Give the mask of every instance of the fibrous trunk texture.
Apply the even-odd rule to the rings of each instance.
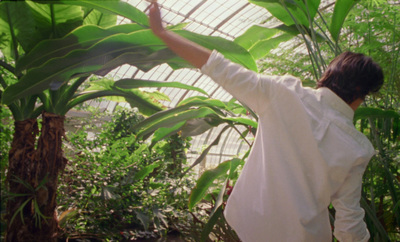
[[[29,184],[31,188],[26,191],[28,195],[22,197],[19,204],[10,204],[9,207],[16,211],[25,201],[30,200],[25,207],[23,212],[24,222],[20,221],[16,223],[16,216],[7,233],[7,241],[57,241],[58,227],[58,223],[56,211],[56,199],[59,173],[63,171],[66,165],[67,161],[63,156],[62,145],[62,139],[65,135],[64,126],[64,117],[52,113],[42,112],[42,123],[41,134],[38,140],[36,152],[33,148],[33,155],[30,156],[28,168],[24,168],[24,173],[16,172],[23,181]],[[13,190],[11,186],[12,183],[10,179],[10,192],[14,193],[18,190]],[[19,170],[18,166],[14,166],[14,170]],[[10,168],[11,166],[11,156],[10,154]],[[13,226],[18,226],[18,229]]]
[[[9,154],[9,164],[7,176],[8,192],[15,194],[30,194],[31,192],[26,184],[21,183],[19,180],[20,179],[30,184],[34,183],[36,169],[34,159],[35,161],[35,146],[36,136],[38,133],[38,127],[36,119],[31,119],[27,120],[14,122],[15,130]],[[10,196],[10,198],[7,202],[7,212],[6,217],[8,221],[7,225],[6,238],[6,242],[23,241],[28,241],[30,238],[29,234],[28,221],[32,217],[30,204],[26,204],[23,210],[24,217],[24,221],[21,220],[19,214],[16,215],[12,222],[11,220],[28,198],[28,196]]]

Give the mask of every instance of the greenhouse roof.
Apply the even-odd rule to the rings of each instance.
[[[250,26],[260,23],[272,16],[265,9],[250,3],[246,0],[159,0],[163,21],[168,25],[175,25],[181,23],[187,23],[184,29],[203,35],[218,36],[230,40],[232,40],[244,33]],[[174,70],[166,64],[158,66],[147,72],[140,71],[136,67],[127,65],[121,66],[110,73],[115,80],[125,78],[141,79],[173,82],[179,82],[198,87],[204,90],[209,94],[211,98],[218,99],[222,101],[229,101],[232,97],[208,77],[202,74],[199,70],[193,69],[184,69]],[[230,157],[240,154],[248,149],[248,145],[241,142],[237,132],[229,131],[222,134],[219,144],[211,149],[207,158],[207,166],[213,166]],[[201,135],[193,137],[191,149],[188,154],[189,162],[192,162],[196,158],[206,145],[211,143],[218,135],[223,127],[217,127]],[[202,95],[197,92],[172,88],[162,88],[157,90],[167,95],[171,101],[163,104],[168,107],[174,107],[181,101],[192,96]],[[129,108],[129,103],[118,103],[111,101],[104,100],[100,102],[96,101],[90,102],[90,105],[100,109],[113,112],[118,104]],[[146,12],[149,6],[149,2],[142,0],[128,0],[128,2],[142,11]],[[130,23],[130,19],[120,18],[118,23]]]
[[[173,25],[181,23],[188,23],[185,29],[199,34],[206,35],[217,36],[232,40],[245,32],[245,30],[254,24],[259,23],[271,16],[265,9],[249,3],[247,0],[217,0],[213,1],[201,0],[165,0],[159,2],[164,20],[167,25]],[[219,87],[210,79],[194,69],[181,69],[175,71],[166,64],[155,67],[146,73],[139,70],[135,67],[127,65],[115,69],[111,74],[114,78],[132,78],[162,81],[177,81],[204,89],[211,97],[225,101],[229,100],[231,96]],[[166,106],[173,107],[182,100],[193,95],[199,95],[191,91],[185,91],[174,88],[163,88],[159,90],[170,97],[171,103],[165,103]],[[128,0],[132,5],[145,12],[150,4],[146,1]],[[101,103],[100,107],[112,111],[116,104],[112,102]],[[120,18],[119,23],[129,23],[130,19]]]
[[[159,0],[163,21],[168,25],[175,25],[181,23],[187,23],[184,29],[203,35],[218,36],[230,40],[232,40],[244,33],[249,27],[261,23],[274,24],[271,15],[266,9],[250,3],[246,0]],[[147,72],[144,72],[133,66],[125,65],[118,68],[110,73],[115,80],[122,78],[142,79],[172,82],[179,82],[198,87],[206,91],[212,98],[224,101],[228,101],[233,97],[221,88],[208,77],[202,74],[199,70],[193,69],[184,69],[174,70],[166,64],[158,66]],[[213,147],[210,151],[207,157],[207,167],[213,166],[235,155],[239,155],[248,150],[248,145],[241,140],[238,132],[231,130],[222,134],[219,144]],[[199,156],[199,153],[216,138],[223,127],[217,127],[201,135],[193,137],[192,146],[188,156],[190,163]],[[189,97],[200,95],[197,92],[173,88],[160,88],[159,91],[167,95],[171,101],[163,104],[168,107],[174,107],[181,101]],[[102,101],[93,101],[89,104],[102,110],[114,111],[117,105],[129,107],[129,103],[119,103],[104,100]],[[144,0],[126,0],[131,4],[142,11],[146,12],[149,6],[149,2]],[[320,6],[328,7],[332,6],[331,1],[326,1],[322,0]],[[118,23],[130,23],[130,19],[120,18]]]

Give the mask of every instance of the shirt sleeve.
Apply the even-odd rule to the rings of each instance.
[[[341,242],[366,242],[369,240],[370,236],[369,232],[363,219],[365,214],[364,210],[360,206],[362,184],[362,178],[366,165],[365,164],[353,167],[341,188],[332,196],[332,204],[336,210],[335,219],[335,225],[334,236]]]
[[[227,91],[234,97],[258,113],[259,113],[261,106],[265,105],[271,97],[273,87],[279,77],[269,76],[261,76],[256,73],[228,60],[223,57],[223,55],[214,50],[211,55],[206,64],[202,66],[201,71],[210,77]]]

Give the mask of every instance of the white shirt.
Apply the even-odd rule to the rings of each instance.
[[[354,111],[345,102],[329,89],[325,88],[314,89],[302,87],[300,80],[290,76],[261,76],[225,59],[220,53],[214,51],[201,70],[234,96],[254,110],[259,116],[257,135],[251,153],[229,198],[225,210],[225,216],[228,222],[235,230],[242,241],[248,242],[269,241],[273,242],[296,241],[332,241],[332,231],[329,219],[328,207],[331,202],[336,210],[335,230],[334,235],[340,242],[353,241],[368,241],[369,233],[363,220],[365,212],[360,207],[362,176],[367,165],[374,152],[372,145],[364,135],[356,130],[352,122]]]

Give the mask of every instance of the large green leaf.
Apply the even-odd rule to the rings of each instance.
[[[122,79],[115,82],[115,86],[120,88],[127,89],[137,88],[146,87],[158,87],[156,88],[164,87],[168,87],[179,88],[183,89],[196,91],[206,95],[209,95],[203,89],[177,82],[172,82],[152,81],[148,80],[132,79]]]
[[[23,19],[20,15],[19,19],[18,16],[19,14],[23,15],[25,11],[25,13],[30,13],[25,3],[18,3],[25,7],[21,8],[20,7],[20,11],[16,11],[16,5],[8,2],[0,2],[0,49],[5,56],[11,58],[16,59],[18,55],[17,49],[18,45],[16,34],[14,28],[18,26],[24,27],[27,32],[31,29],[31,26],[23,24]],[[27,18],[34,18],[27,14]],[[12,18],[13,15],[17,18]]]
[[[181,131],[181,136],[184,137],[190,137],[199,135],[216,126],[221,123],[216,120],[209,118],[200,118],[196,119],[191,119],[186,121],[182,127],[180,131]]]
[[[321,0],[305,0],[307,1],[299,0],[249,0],[249,2],[265,8],[275,17],[281,21],[286,25],[290,26],[296,23],[309,27],[309,18],[312,20],[315,16]],[[292,19],[295,18],[296,22]]]
[[[234,42],[238,44],[244,48],[248,50],[258,43],[261,40],[269,39],[275,36],[279,31],[278,29],[274,28],[267,28],[262,26],[254,25],[247,29],[245,33],[235,39]]]
[[[340,32],[341,29],[345,19],[352,8],[359,0],[337,0],[335,4],[331,25],[330,24],[329,30],[333,39],[336,41],[338,40]]]
[[[258,123],[255,121],[254,120],[242,117],[227,117],[225,118],[221,118],[226,121],[231,121],[237,124],[245,125],[246,126],[250,126],[254,128],[256,128],[258,127]]]
[[[285,42],[291,40],[295,36],[301,34],[298,28],[294,25],[288,26],[282,24],[272,27],[268,27],[256,25],[252,26],[243,34],[233,41],[243,47],[250,52],[254,59],[258,59],[263,57],[267,54],[273,49],[277,47],[280,43]],[[318,33],[316,34],[317,41],[324,41],[325,37]],[[306,31],[306,34],[311,35],[310,29],[306,26],[302,26],[302,30]]]
[[[184,121],[177,123],[173,126],[169,128],[160,128],[155,132],[150,144],[149,149],[151,149],[157,142],[170,136],[177,133],[185,123],[185,121]]]
[[[249,49],[249,51],[254,58],[255,59],[259,59],[263,57],[268,54],[271,50],[277,47],[280,43],[285,42],[292,39],[294,35],[287,34],[285,33],[269,39],[263,40],[260,41]]]
[[[137,124],[133,127],[133,131],[138,132],[138,137],[147,137],[157,130],[162,129],[157,135],[156,140],[159,140],[168,136],[177,131],[182,131],[182,135],[186,136],[191,135],[197,135],[204,132],[213,127],[215,127],[225,122],[231,125],[243,125],[247,127],[250,126],[257,129],[257,122],[248,118],[238,117],[225,117],[225,113],[228,107],[224,103],[218,100],[208,99],[204,97],[194,97],[188,99],[181,103],[176,107],[157,113]],[[180,126],[175,126],[178,122]]]
[[[195,118],[212,117],[218,117],[218,116],[215,111],[214,112],[211,108],[205,107],[201,107],[203,108],[196,109],[192,109],[188,110],[168,116],[149,126],[143,130],[140,131],[136,136],[141,137],[146,136],[152,133],[156,130],[160,128],[166,127],[170,127],[180,122]]]
[[[145,26],[149,26],[148,18],[147,15],[130,4],[126,2],[121,1],[97,0],[96,1],[90,0],[81,0],[77,1],[69,0],[50,0],[52,1],[46,0],[48,1],[36,1],[45,4],[53,3],[54,4],[58,4],[75,5],[95,9],[104,13],[110,14],[114,14],[122,16],[127,18],[140,25]]]
[[[231,160],[220,163],[216,168],[209,170],[205,171],[198,180],[197,179],[196,185],[193,189],[189,198],[189,202],[188,206],[190,210],[199,202],[203,199],[206,194],[207,191],[216,179],[220,178],[222,176],[227,176],[227,172],[228,172],[231,166]]]
[[[142,180],[152,172],[153,172],[153,170],[159,166],[160,166],[160,163],[153,163],[141,169],[141,170],[134,174],[133,179],[133,181]]]
[[[253,120],[245,118],[239,117],[221,117],[216,114],[211,116],[208,114],[204,117],[198,117],[189,116],[189,119],[184,119],[180,122],[171,127],[164,127],[160,128],[154,133],[154,137],[152,140],[152,145],[156,142],[169,136],[179,131],[183,132],[182,133],[182,137],[194,136],[201,134],[205,132],[211,128],[219,125],[224,122],[245,125],[246,127],[250,126],[257,129],[257,123]],[[146,129],[145,130],[151,131],[146,133],[146,136],[149,136],[159,125],[163,125],[167,126],[171,125],[171,121],[178,120],[179,122],[181,116],[180,116],[183,112],[180,113],[176,113],[165,118],[160,122],[156,125],[154,124]]]
[[[89,48],[84,50],[79,49],[71,52],[67,56],[52,59],[40,67],[31,69],[27,74],[22,77],[19,82],[11,86],[6,89],[2,98],[4,103],[10,103],[24,96],[39,93],[49,88],[56,89],[76,75],[86,75],[89,73],[94,73],[100,70],[115,58],[128,52],[135,54],[137,57],[132,59],[129,64],[139,66],[143,64],[149,65],[152,60],[149,56],[151,52],[162,48],[163,44],[160,40],[153,35],[149,29],[144,31],[139,31],[129,34],[117,34],[104,39],[98,42]],[[156,61],[155,65],[159,63]]]
[[[87,49],[97,42],[115,34],[128,34],[143,29],[142,27],[136,24],[127,24],[125,25],[120,25],[111,27],[107,29],[92,25],[79,27],[63,38],[59,39],[51,39],[45,40],[36,45],[31,51],[24,56],[20,58],[16,64],[16,69],[17,73],[21,73],[24,70],[39,66],[54,58],[63,56],[74,50],[83,49]]]
[[[44,38],[42,39],[55,38],[59,38],[64,36],[71,31],[77,27],[82,25],[83,21],[83,12],[81,6],[76,6],[58,5],[50,4],[42,5],[44,4],[39,4],[33,1],[26,1],[31,8],[36,20],[40,27],[35,31],[41,32]],[[36,45],[36,43],[32,43],[32,47]]]
[[[196,96],[192,97],[190,97],[185,99],[180,102],[177,106],[183,106],[187,105],[198,106],[203,106],[214,107],[219,108],[228,109],[227,105],[223,102],[219,100],[215,99],[210,99],[206,97]]]
[[[200,242],[204,242],[209,241],[209,235],[212,231],[215,225],[222,216],[223,218],[223,205],[219,205],[221,206],[216,207],[214,214],[213,212],[212,214],[206,224],[205,224],[203,229],[201,233]]]
[[[192,68],[192,66],[186,61],[181,58],[177,57],[171,50],[166,48],[154,51],[148,51],[150,47],[145,45],[140,48],[142,49],[135,52],[123,52],[115,58],[103,65],[101,69],[95,72],[95,74],[103,76],[115,68],[123,64],[129,64],[133,65],[137,67],[141,70],[145,72],[151,70],[154,66],[159,65],[165,63],[169,64],[172,68],[176,69],[181,68]],[[146,55],[146,50],[150,53]],[[156,45],[152,47],[157,47]],[[158,46],[159,48],[162,46]]]
[[[113,14],[110,14],[99,11],[95,9],[86,8],[82,8],[84,9],[84,18],[83,25],[95,25],[103,27],[110,27],[116,25],[117,21],[117,15]]]
[[[361,120],[369,119],[378,121],[377,124],[379,128],[380,126],[381,132],[381,136],[394,140],[398,139],[400,132],[400,113],[393,110],[385,110],[377,108],[367,107],[360,107],[355,111],[354,118],[354,122]]]
[[[172,118],[177,116],[181,113],[192,109],[195,107],[206,107],[210,108],[219,115],[223,115],[223,113],[218,109],[226,107],[222,101],[212,99],[208,99],[205,97],[191,97],[181,102],[178,107],[168,109],[164,111],[157,113],[146,119],[141,122],[137,123],[133,128],[134,131],[138,131],[142,129],[147,129],[154,125],[163,121],[164,120]],[[190,118],[188,119],[196,119],[194,117]]]
[[[80,7],[76,6],[53,6],[51,11],[50,5],[46,6],[30,1],[8,1],[0,3],[0,48],[6,56],[10,56],[10,48],[16,44],[11,41],[11,30],[13,31],[19,43],[25,52],[29,52],[36,44],[42,40],[50,38],[55,38],[63,35],[75,28],[83,22],[83,14]]]
[[[134,89],[130,90],[126,90],[127,95],[123,95],[132,108],[137,107],[142,114],[146,116],[148,116],[152,115],[157,112],[161,111],[165,109],[165,107],[164,107],[148,93],[142,91],[138,89]]]
[[[226,125],[220,132],[218,135],[210,145],[204,150],[203,151],[199,157],[195,160],[188,169],[187,168],[184,174],[188,173],[191,169],[202,162],[205,158],[213,146],[218,145],[219,142],[222,135],[230,126],[228,125]]]
[[[364,107],[359,107],[355,112],[354,117],[354,121],[356,121],[360,119],[373,118],[384,118],[389,119],[396,118],[400,118],[400,114],[392,110],[383,110],[378,108]]]
[[[26,52],[38,42],[44,38],[42,32],[43,28],[37,18],[28,4],[24,1],[16,1],[14,2],[0,2],[0,30],[1,35],[0,42],[0,48],[6,56],[16,58],[14,50],[18,45],[18,42]],[[13,42],[13,37],[15,38]]]
[[[257,66],[254,59],[252,57],[244,48],[237,44],[231,41],[229,41],[220,37],[205,36],[182,30],[177,30],[176,33],[209,49],[213,50],[213,49],[217,50],[221,53],[227,58],[249,69],[257,72]]]
[[[180,122],[171,127],[163,127],[155,131],[151,146],[158,141],[167,137],[179,131],[183,132],[181,133],[182,137],[194,136],[205,132],[211,128],[219,125],[224,122],[238,124],[247,126],[251,126],[257,129],[257,123],[253,120],[247,118],[239,117],[221,117],[216,112],[213,116],[208,114],[204,117],[189,116],[189,119],[184,119]],[[171,122],[169,121],[175,121],[180,120],[180,114],[184,112],[170,112],[168,117],[165,115],[161,122],[155,123],[147,129],[145,130],[154,130],[160,124],[167,126],[169,126]],[[147,137],[150,133],[146,133]],[[188,110],[192,111],[193,109]]]
[[[19,82],[11,86],[6,89],[2,98],[4,103],[10,103],[24,96],[39,93],[48,88],[56,89],[78,75],[85,75],[92,73],[103,75],[114,68],[123,64],[128,64],[136,66],[140,69],[148,70],[157,65],[163,63],[183,65],[185,62],[170,51],[166,49],[164,43],[158,38],[154,36],[151,30],[142,30],[127,34],[116,34],[97,42],[87,49],[80,49],[69,52],[66,56],[51,59],[43,65],[37,68],[33,68],[22,77]],[[256,69],[255,61],[248,52],[238,45],[232,42],[220,38],[203,36],[184,31],[177,31],[181,34],[207,47],[219,50],[234,61],[241,63],[249,68]]]
[[[163,110],[161,104],[154,102],[151,97],[145,93],[137,89],[125,91],[116,89],[112,90],[94,91],[93,92],[83,93],[72,99],[68,104],[68,105],[61,111],[65,113],[69,110],[77,105],[89,100],[101,97],[112,96],[120,96],[125,98],[129,102],[132,107],[137,107],[142,114],[147,115],[151,115],[158,112]]]

